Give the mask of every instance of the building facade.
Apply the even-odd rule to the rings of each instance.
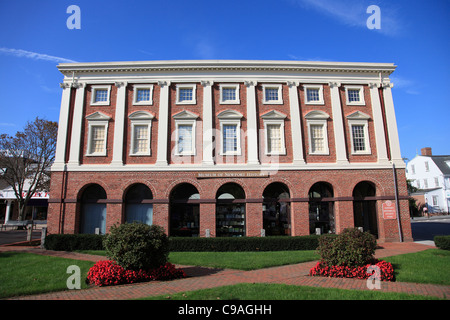
[[[56,158],[52,170],[51,197],[49,201],[48,227],[49,233],[107,233],[112,225],[136,220],[163,226],[170,236],[236,236],[307,235],[313,233],[339,233],[345,228],[357,226],[375,234],[380,241],[399,241],[399,226],[404,240],[411,240],[404,162],[401,156],[389,76],[395,69],[394,64],[279,61],[204,61],[168,61],[60,64],[58,68],[64,76]],[[383,203],[396,200],[397,213],[394,217],[383,214]]]
[[[421,149],[421,154],[414,157],[407,165],[406,175],[412,186],[418,189],[412,196],[417,199],[416,203],[424,213],[449,213],[450,207],[450,155],[432,155],[432,149],[428,147]]]

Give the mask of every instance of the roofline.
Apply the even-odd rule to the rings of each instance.
[[[145,71],[149,72],[166,71],[203,71],[207,70],[210,71],[233,70],[237,71],[244,70],[287,71],[342,72],[351,72],[380,73],[390,75],[397,67],[392,63],[374,63],[352,62],[305,61],[250,60],[249,60],[163,60],[159,61],[129,61],[107,62],[69,63],[61,63],[57,67],[61,73],[66,74],[81,72],[124,72]]]

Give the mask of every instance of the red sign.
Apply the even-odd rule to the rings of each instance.
[[[388,200],[382,204],[383,217],[385,220],[390,219],[396,219],[396,207],[395,202],[392,202]]]

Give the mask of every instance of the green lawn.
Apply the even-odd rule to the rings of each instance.
[[[76,265],[80,267],[81,281],[80,280],[81,288],[88,288],[84,281],[90,267],[95,263],[92,262],[53,257],[19,252],[6,252],[0,254],[0,298],[23,295],[28,295],[67,289],[66,281],[72,273],[67,274],[67,267],[71,265]]]
[[[76,265],[81,268],[81,288],[87,288],[84,280],[89,269],[94,263],[86,261],[68,259],[18,252],[0,253],[0,298],[23,295],[27,295],[67,289],[66,282],[71,274],[67,274],[67,266]],[[214,299],[218,297],[223,299],[334,299],[333,297],[340,299],[402,299],[411,297],[396,294],[385,296],[381,292],[365,291],[359,292],[355,291],[323,288],[312,288],[269,284],[247,285],[242,285],[211,289],[210,291],[192,292],[172,296],[173,299],[189,297],[193,299]],[[170,261],[175,264],[237,269],[246,270],[297,263],[320,259],[314,251],[281,251],[277,252],[172,252],[169,257]],[[391,262],[394,266],[397,281],[450,285],[449,267],[450,263],[450,251],[434,249],[424,251],[385,258],[384,260]],[[90,252],[95,255],[102,252]]]
[[[186,292],[149,297],[144,300],[438,300],[438,298],[426,296],[414,295],[402,293],[387,292],[352,290],[329,288],[321,288],[280,284],[269,284],[256,283],[252,284],[240,284]]]
[[[393,265],[396,276],[396,281],[403,282],[407,282],[424,283],[446,285],[450,285],[450,251],[437,249],[429,249],[424,251],[388,257],[382,259],[389,262]]]
[[[259,252],[171,252],[169,256],[170,263],[184,265],[189,265],[209,267],[220,268],[226,268],[244,270],[251,270],[283,265],[300,263],[310,261],[318,260],[321,257],[313,250],[307,250],[303,251],[281,251]]]

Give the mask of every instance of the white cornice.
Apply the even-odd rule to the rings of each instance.
[[[339,73],[343,72],[350,73],[381,73],[389,75],[395,70],[396,66],[392,63],[370,63],[348,62],[328,62],[306,61],[282,61],[260,60],[174,60],[172,61],[137,61],[115,62],[66,63],[62,63],[57,66],[60,72],[67,76],[73,76],[73,73],[110,73],[133,72],[168,72],[187,71],[191,72],[202,71],[246,71],[285,72],[328,72]]]

